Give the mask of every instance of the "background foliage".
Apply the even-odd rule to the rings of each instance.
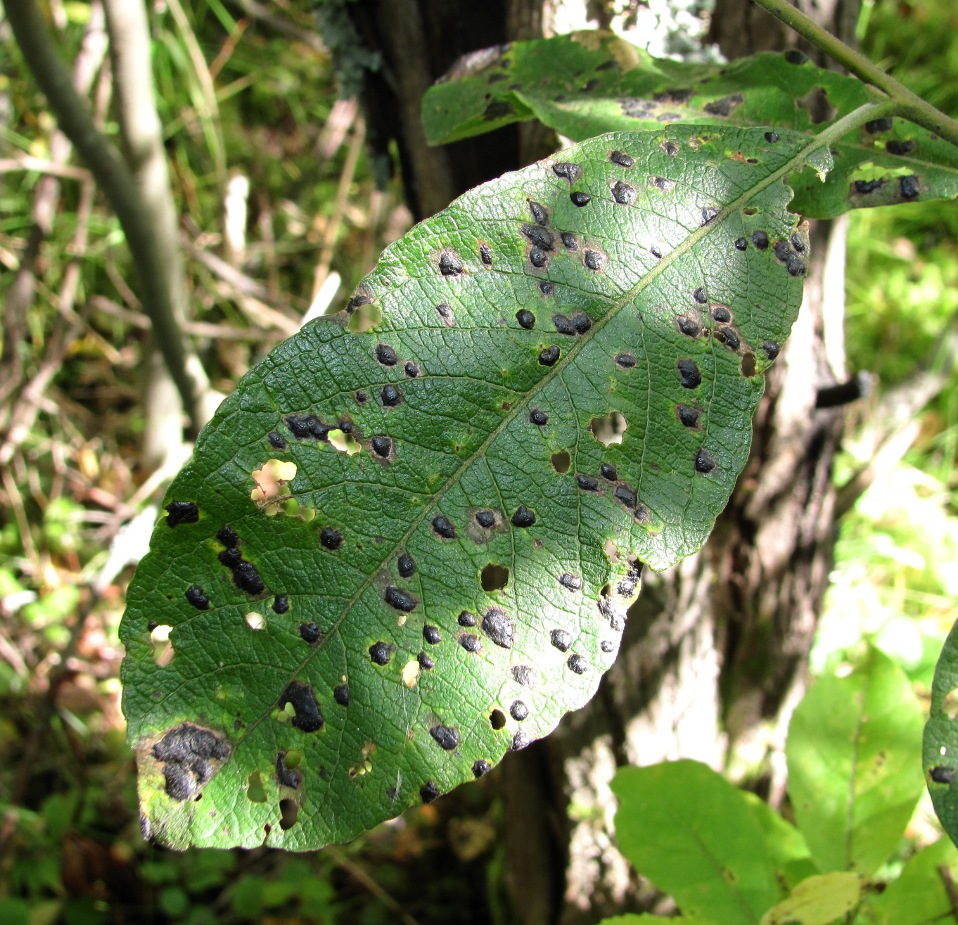
[[[135,524],[114,549],[122,550],[136,533],[135,517],[155,496],[159,484],[137,465],[137,440],[143,426],[137,376],[146,325],[124,280],[129,271],[115,221],[96,199],[86,206],[83,172],[61,178],[53,222],[33,276],[37,293],[20,331],[5,316],[3,380],[0,537],[0,807],[0,919],[11,922],[206,921],[302,920],[307,921],[445,921],[451,907],[461,920],[486,921],[497,907],[502,868],[496,852],[495,776],[377,829],[351,845],[303,858],[264,850],[176,855],[145,845],[139,837],[133,771],[118,710],[118,622],[129,570],[116,570],[110,548],[122,527]],[[347,291],[409,222],[394,187],[376,190],[362,147],[363,125],[348,102],[338,102],[328,56],[314,43],[311,17],[294,13],[303,40],[293,41],[215,1],[182,10],[172,3],[154,18],[156,72],[189,265],[194,334],[215,385],[228,391],[253,360],[295,328],[325,277],[338,271]],[[958,528],[955,506],[958,389],[948,389],[925,410],[903,464],[890,469],[845,517],[828,608],[814,656],[819,673],[843,666],[870,642],[898,663],[925,702],[935,657],[955,616]],[[848,344],[852,367],[878,376],[878,393],[906,381],[954,319],[958,288],[955,208],[931,204],[852,216]],[[43,174],[35,165],[49,157],[53,126],[5,31],[0,31],[0,263],[0,300],[7,299],[32,226]],[[880,2],[867,5],[860,29],[866,51],[945,111],[958,112],[958,15],[949,2]],[[223,181],[236,170],[251,179],[247,251],[239,279],[216,273],[223,230]],[[90,8],[78,3],[56,7],[64,51],[76,53]],[[861,439],[849,442],[839,480],[868,459],[868,402],[849,410],[861,419]],[[918,810],[899,859],[936,837],[926,810]]]

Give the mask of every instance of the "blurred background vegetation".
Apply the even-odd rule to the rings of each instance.
[[[165,478],[141,466],[138,442],[144,427],[139,376],[147,322],[127,281],[131,271],[118,223],[97,194],[86,171],[55,138],[55,123],[30,78],[4,23],[0,21],[0,299],[12,305],[15,287],[30,286],[24,313],[5,312],[0,379],[0,921],[7,925],[120,922],[482,922],[495,917],[503,864],[497,850],[495,776],[373,831],[349,846],[297,857],[266,850],[175,854],[145,844],[139,836],[134,771],[119,707],[117,628],[131,566],[126,553],[149,534]],[[399,184],[367,161],[364,123],[354,100],[340,97],[329,53],[313,12],[304,5],[169,1],[152,7],[154,70],[191,289],[189,330],[215,388],[227,393],[250,365],[298,327],[306,310],[334,307],[410,223]],[[894,446],[868,474],[874,484],[844,516],[832,589],[812,660],[817,672],[839,665],[870,641],[899,663],[926,699],[937,653],[958,612],[958,392],[952,379],[919,416],[900,423]],[[883,397],[914,385],[917,369],[950,363],[947,338],[958,311],[958,210],[946,202],[853,214],[849,248],[847,344],[852,372],[868,372],[876,384],[869,398],[849,407],[855,426],[835,477],[843,482],[875,461],[874,415]],[[858,37],[868,53],[945,112],[958,113],[958,10],[951,0],[874,0],[864,6]],[[94,20],[90,3],[52,0],[47,6],[65,57],[74,61]],[[97,61],[90,95],[104,131],[111,135],[109,66]],[[226,214],[238,205],[247,210],[240,240],[226,240]]]

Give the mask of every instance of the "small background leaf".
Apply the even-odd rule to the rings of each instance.
[[[869,894],[868,921],[880,925],[947,925],[956,921],[954,905],[945,883],[942,868],[946,868],[954,882],[958,882],[958,851],[948,839],[943,838],[914,855],[905,865],[900,874],[882,893]]]
[[[839,871],[810,877],[799,884],[788,898],[772,907],[762,918],[761,925],[784,925],[789,922],[798,925],[828,925],[848,913],[858,903],[861,892],[861,878],[857,874]]]
[[[812,860],[809,849],[800,831],[755,794],[748,791],[739,791],[762,830],[765,853],[775,869],[775,878],[778,885],[780,898],[785,898],[795,886],[817,872],[817,868]]]
[[[914,763],[921,727],[921,712],[910,683],[900,668],[879,651],[870,648],[864,661],[847,677],[824,676],[816,680],[795,712],[790,725],[786,748],[790,797],[798,825],[821,872],[848,870],[868,877],[889,858],[898,845],[921,792],[921,780]]]
[[[540,40],[512,43],[507,50],[473,58],[473,69],[462,68],[427,91],[422,111],[430,143],[437,144],[468,137],[514,121],[536,118],[568,138],[581,140],[603,132],[653,129],[664,122],[785,128],[814,133],[866,103],[880,98],[877,92],[852,76],[820,68],[797,53],[762,53],[717,65],[658,60],[609,32],[582,32]],[[811,173],[796,179],[794,208],[806,217],[831,218],[850,209],[958,197],[958,149],[903,119],[878,120],[833,146],[838,155],[830,181],[823,185]]]
[[[762,832],[753,813],[738,790],[702,763],[684,760],[641,768],[630,767],[619,770],[611,786],[620,801],[615,823],[618,846],[638,872],[652,880],[657,887],[673,896],[682,912],[715,925],[735,925],[758,922],[764,912],[777,900],[773,867],[764,847]]]

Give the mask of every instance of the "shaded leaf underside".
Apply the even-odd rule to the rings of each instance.
[[[763,373],[784,343],[800,302],[808,243],[781,176],[802,165],[810,141],[799,133],[768,141],[760,131],[667,126],[654,133],[602,136],[472,191],[388,249],[340,315],[309,324],[251,371],[200,436],[193,459],[169,489],[166,512],[131,585],[122,628],[124,707],[139,763],[141,805],[147,830],[173,847],[262,844],[302,851],[345,839],[486,771],[506,754],[550,732],[564,713],[587,703],[615,656],[642,565],[665,568],[702,546],[747,457],[752,414],[763,390]],[[169,630],[173,659],[153,658],[157,629]]]
[[[429,141],[438,144],[469,137],[517,121],[535,118],[572,140],[582,140],[604,132],[652,130],[671,122],[785,128],[812,133],[883,95],[854,77],[817,67],[798,52],[757,54],[722,65],[689,64],[655,58],[608,32],[586,32],[518,43],[476,54],[427,92],[422,106]],[[822,185],[811,175],[795,178],[793,208],[808,217],[830,218],[850,209],[958,197],[958,149],[903,119],[876,120],[834,145],[835,162],[829,183]]]

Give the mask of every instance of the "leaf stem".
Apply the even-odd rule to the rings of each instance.
[[[864,82],[873,86],[887,94],[895,104],[891,114],[902,117],[931,131],[958,147],[958,123],[910,90],[866,57],[815,23],[785,0],[752,0],[756,4],[817,47],[830,57]]]

